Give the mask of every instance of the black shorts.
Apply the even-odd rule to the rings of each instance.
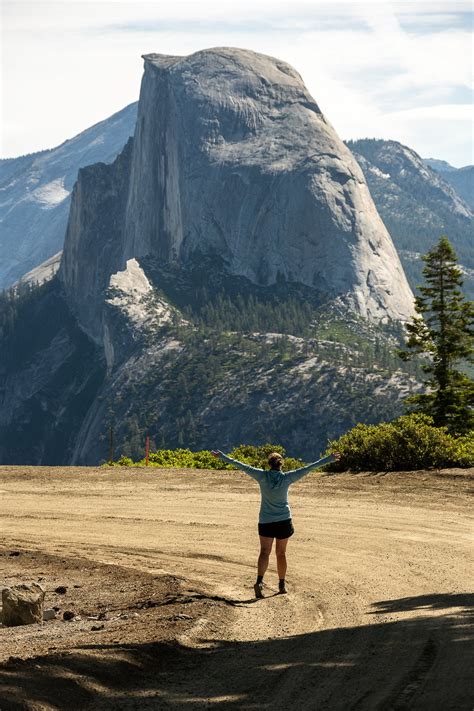
[[[279,539],[283,539],[291,537],[294,532],[294,530],[291,518],[286,520],[268,523],[258,523],[258,530],[260,536],[261,536]]]

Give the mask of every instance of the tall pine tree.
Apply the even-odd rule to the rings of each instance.
[[[474,303],[466,300],[461,291],[463,280],[455,252],[446,236],[441,236],[437,245],[422,258],[426,264],[423,270],[427,285],[419,287],[420,295],[415,298],[415,308],[418,315],[406,327],[408,334],[406,344],[407,350],[399,350],[399,356],[406,361],[416,354],[428,354],[428,360],[421,367],[429,376],[425,383],[429,391],[407,397],[406,402],[414,405],[414,410],[424,412],[432,416],[436,426],[446,425],[451,433],[465,433],[474,427],[474,381],[459,368],[474,362]]]

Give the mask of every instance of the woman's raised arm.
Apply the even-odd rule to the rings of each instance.
[[[311,471],[323,465],[336,460],[340,457],[333,455],[335,454],[331,454],[327,456],[316,461],[301,468],[287,472],[285,476],[293,483],[297,481]]]
[[[212,450],[211,453],[215,456],[233,465],[246,473],[254,479],[258,481],[263,470],[251,466],[234,459],[226,455],[219,450]]]

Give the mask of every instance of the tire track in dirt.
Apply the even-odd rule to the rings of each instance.
[[[187,474],[185,483],[176,472],[134,473],[134,487],[125,471],[102,474],[100,480],[69,473],[55,478],[55,491],[47,498],[47,476],[29,477],[23,489],[21,479],[1,478],[4,531],[12,546],[24,545],[68,557],[75,555],[155,574],[167,573],[182,579],[184,605],[208,600],[206,612],[177,638],[194,662],[186,677],[186,696],[180,679],[168,679],[166,689],[160,691],[160,708],[202,708],[213,702],[228,708],[268,708],[335,709],[472,708],[472,702],[466,689],[469,592],[472,578],[468,490],[472,477],[429,478],[404,475],[316,477],[295,490],[292,497],[296,534],[289,544],[289,595],[277,595],[274,557],[268,575],[268,597],[257,602],[252,596],[258,543],[255,524],[258,498],[243,475]],[[86,485],[88,493],[74,499],[74,516],[69,516],[71,491],[81,493]],[[67,479],[67,494],[62,495],[60,484]],[[43,490],[40,500],[35,495],[38,486]]]

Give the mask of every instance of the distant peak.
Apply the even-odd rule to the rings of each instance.
[[[234,69],[239,71],[243,69],[256,74],[270,73],[273,82],[302,83],[301,77],[295,69],[283,60],[247,49],[234,47],[213,47],[194,52],[186,56],[178,56],[153,53],[142,55],[145,62],[161,69],[170,69],[179,65],[202,68],[205,72],[210,65],[214,65],[224,72]]]
[[[176,64],[185,57],[181,56],[178,56],[161,54],[157,53],[142,54],[142,58],[147,62],[160,67],[164,68],[168,68]]]

